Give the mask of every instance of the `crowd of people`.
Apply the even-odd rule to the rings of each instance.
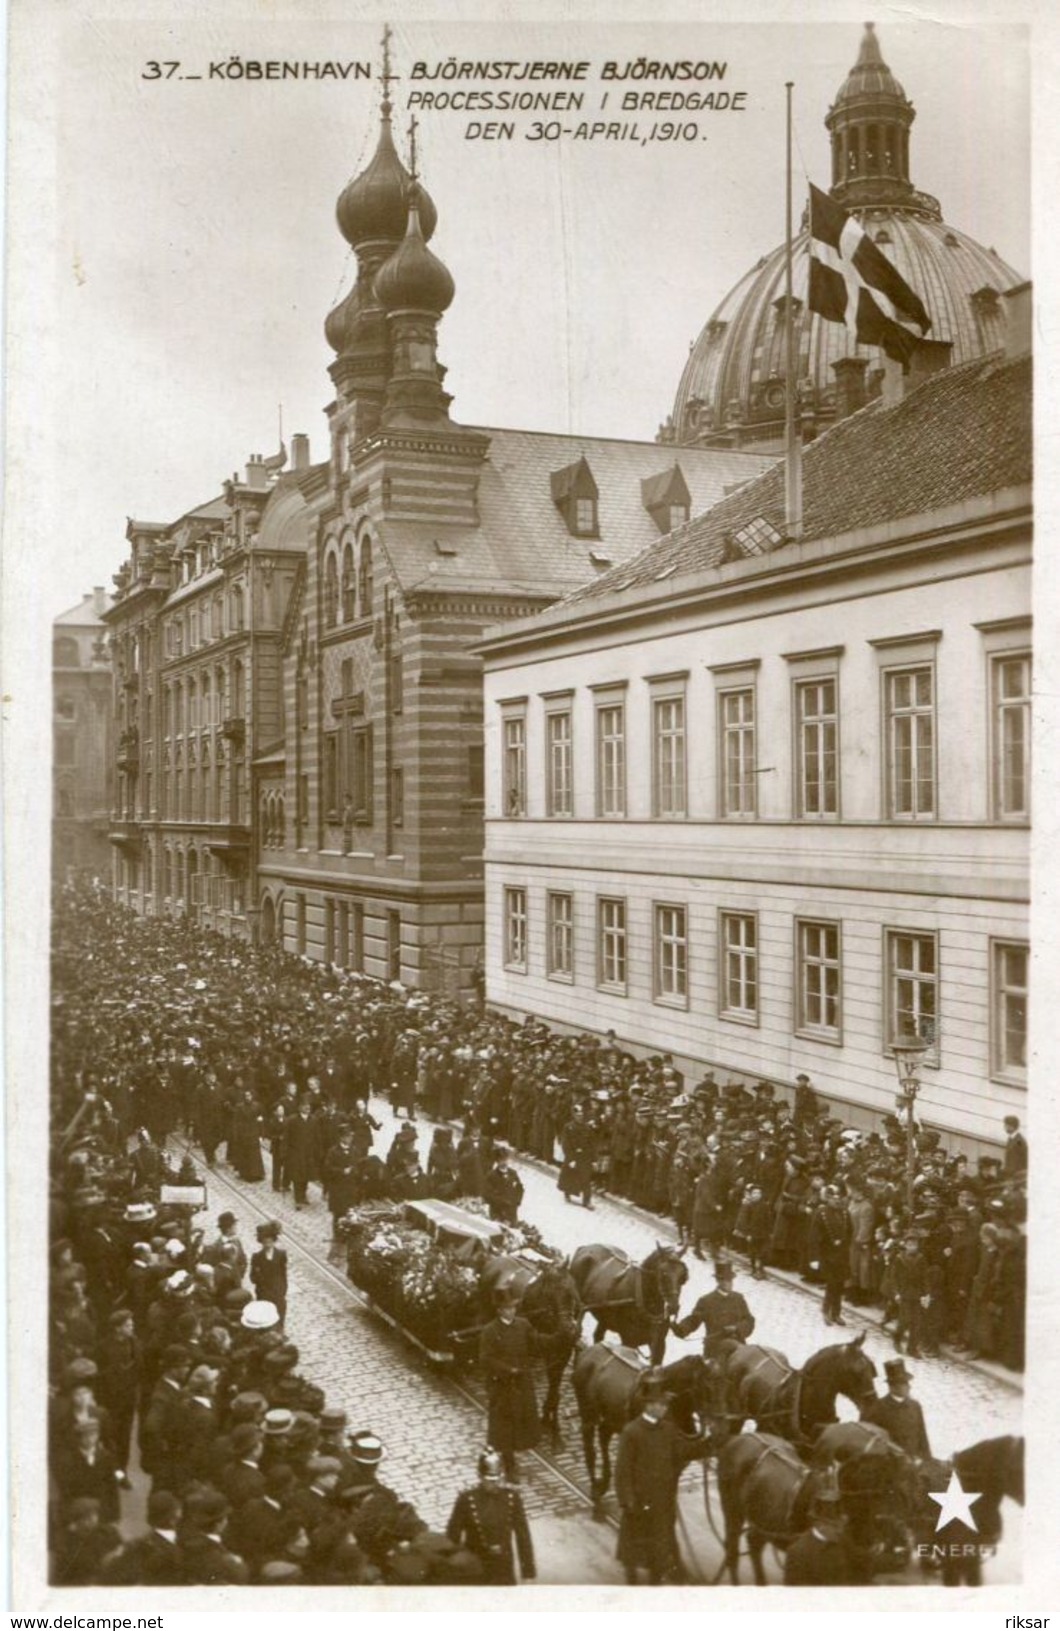
[[[269,1225],[249,1259],[230,1218],[219,1219],[216,1239],[199,1240],[187,1212],[160,1204],[167,1138],[184,1131],[212,1167],[220,1152],[245,1181],[292,1192],[296,1206],[314,1205],[317,1184],[335,1220],[368,1198],[476,1195],[513,1222],[523,1194],[508,1149],[557,1164],[562,1192],[590,1207],[597,1188],[670,1218],[694,1253],[745,1253],[753,1276],[771,1265],[824,1285],[824,1318],[842,1325],[843,1298],[879,1306],[893,1323],[896,1345],[915,1355],[948,1344],[1016,1368],[1022,1364],[1026,1141],[1010,1126],[1004,1155],[970,1165],[928,1129],[917,1130],[911,1206],[906,1188],[906,1130],[890,1115],[874,1133],[847,1127],[801,1076],[789,1096],[775,1084],[686,1083],[670,1055],[636,1058],[611,1036],[561,1035],[544,1025],[389,986],[270,948],[225,940],[184,921],[138,919],[97,891],[69,885],[57,903],[53,947],[52,1084],[52,1532],[57,1579],[130,1578],[175,1569],[182,1580],[362,1580],[469,1568],[467,1546],[436,1535],[376,1477],[383,1449],[365,1427],[354,1431],[298,1373],[298,1352],[284,1336],[286,1282],[283,1250]],[[114,1522],[135,1418],[141,1463],[152,1479],[147,1535],[115,1546]],[[372,1096],[387,1096],[401,1122],[388,1150],[377,1152]],[[428,1150],[419,1148],[420,1118],[438,1122]],[[513,1516],[504,1553],[510,1562],[519,1524]]]

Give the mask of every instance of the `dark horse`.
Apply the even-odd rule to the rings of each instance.
[[[668,1329],[678,1312],[680,1292],[689,1275],[681,1256],[674,1248],[659,1243],[643,1263],[636,1265],[621,1249],[601,1244],[578,1247],[570,1260],[570,1271],[585,1309],[597,1320],[593,1341],[600,1344],[607,1331],[613,1331],[622,1343],[632,1347],[648,1346],[652,1363],[658,1365],[663,1359]]]
[[[650,1374],[661,1380],[669,1396],[669,1415],[681,1431],[691,1434],[697,1431],[697,1416],[702,1421],[711,1411],[714,1380],[711,1363],[696,1355],[685,1356],[673,1364],[653,1369],[636,1349],[595,1344],[576,1355],[572,1378],[580,1419],[583,1445],[593,1500],[597,1510],[611,1483],[610,1441],[639,1411],[645,1376]],[[601,1458],[601,1474],[597,1478],[596,1457],[597,1440]]]
[[[554,1439],[559,1439],[558,1405],[562,1380],[579,1335],[583,1311],[577,1288],[565,1262],[547,1262],[538,1271],[517,1258],[497,1254],[488,1258],[481,1270],[480,1286],[488,1317],[492,1316],[496,1291],[502,1286],[514,1285],[520,1295],[519,1312],[547,1342],[544,1355],[547,1385],[542,1415],[543,1426],[550,1428]]]
[[[746,1420],[753,1420],[759,1432],[777,1435],[802,1448],[811,1446],[822,1428],[836,1421],[835,1402],[842,1395],[861,1410],[875,1398],[876,1365],[863,1353],[864,1332],[849,1342],[830,1346],[815,1353],[800,1369],[795,1369],[780,1351],[756,1345],[734,1345],[724,1360],[726,1413],[731,1431],[737,1432]]]
[[[814,1496],[830,1474],[826,1469],[806,1466],[790,1441],[767,1433],[738,1433],[723,1446],[718,1459],[718,1487],[725,1527],[723,1568],[737,1585],[740,1539],[745,1532],[756,1585],[766,1585],[761,1555],[767,1542],[782,1551],[811,1525]],[[838,1488],[851,1554],[867,1582],[882,1555],[890,1562],[895,1521],[910,1510],[913,1497],[913,1468],[905,1456],[879,1455],[853,1457],[838,1466]]]
[[[981,1441],[955,1454],[950,1462],[928,1461],[920,1467],[920,1499],[917,1512],[917,1526],[922,1559],[940,1564],[941,1583],[946,1586],[966,1585],[979,1587],[982,1583],[981,1561],[983,1550],[995,1546],[1002,1534],[1001,1501],[1006,1497],[1024,1505],[1024,1438],[1007,1436]],[[941,1508],[930,1496],[945,1491],[954,1471],[964,1491],[976,1492],[970,1511],[976,1525],[974,1530],[956,1518],[937,1531]]]

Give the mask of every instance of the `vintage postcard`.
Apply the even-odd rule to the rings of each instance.
[[[1011,1627],[1048,1624],[1056,1582],[1052,1229],[1050,706],[1058,687],[1050,532],[1054,30],[1043,8],[783,6],[395,6],[14,3],[10,20],[4,590],[7,1255],[13,1612],[100,1616],[504,1604],[663,1607],[731,1614],[746,1606],[858,1611],[991,1608]]]

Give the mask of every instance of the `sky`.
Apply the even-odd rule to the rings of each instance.
[[[125,517],[168,521],[209,498],[250,453],[274,451],[281,403],[284,433],[308,432],[314,457],[324,457],[329,359],[322,321],[353,276],[353,256],[334,224],[335,198],[374,151],[379,115],[379,22],[248,21],[221,5],[169,23],[66,17],[54,38],[60,93],[49,101],[54,167],[15,222],[42,232],[30,301],[13,294],[12,329],[25,345],[33,306],[31,368],[45,367],[34,453],[58,478],[35,565],[35,599],[50,618],[111,577],[125,557]],[[796,195],[831,178],[824,115],[858,53],[866,8],[833,4],[827,22],[587,22],[568,15],[552,23],[417,21],[407,5],[394,17],[394,130],[404,151],[411,93],[485,87],[412,76],[414,64],[468,59],[589,61],[581,112],[516,112],[514,140],[468,139],[468,125],[491,114],[417,107],[422,175],[440,213],[433,245],[456,279],[456,297],[440,328],[439,349],[458,422],[651,439],[670,410],[689,346],[730,286],[784,235],[784,81],[794,81]],[[941,201],[946,220],[1030,271],[1028,31],[987,19],[978,25],[891,8],[874,12],[883,55],[918,110],[911,137],[911,179]],[[639,59],[724,62],[726,75],[711,88],[744,95],[741,111],[623,111],[621,96],[650,82],[604,82],[602,66]],[[209,65],[251,60],[371,62],[373,79],[260,81],[211,77]],[[639,138],[665,123],[682,127],[677,140],[532,139],[535,118],[574,130],[584,120],[637,126]],[[180,62],[172,77],[152,77],[151,63]]]

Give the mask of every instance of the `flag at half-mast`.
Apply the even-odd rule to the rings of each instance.
[[[859,343],[881,347],[890,358],[905,363],[911,356],[919,336],[926,334],[932,324],[922,301],[860,224],[828,195],[811,185],[809,218],[810,228],[809,309],[827,320],[846,324]]]

